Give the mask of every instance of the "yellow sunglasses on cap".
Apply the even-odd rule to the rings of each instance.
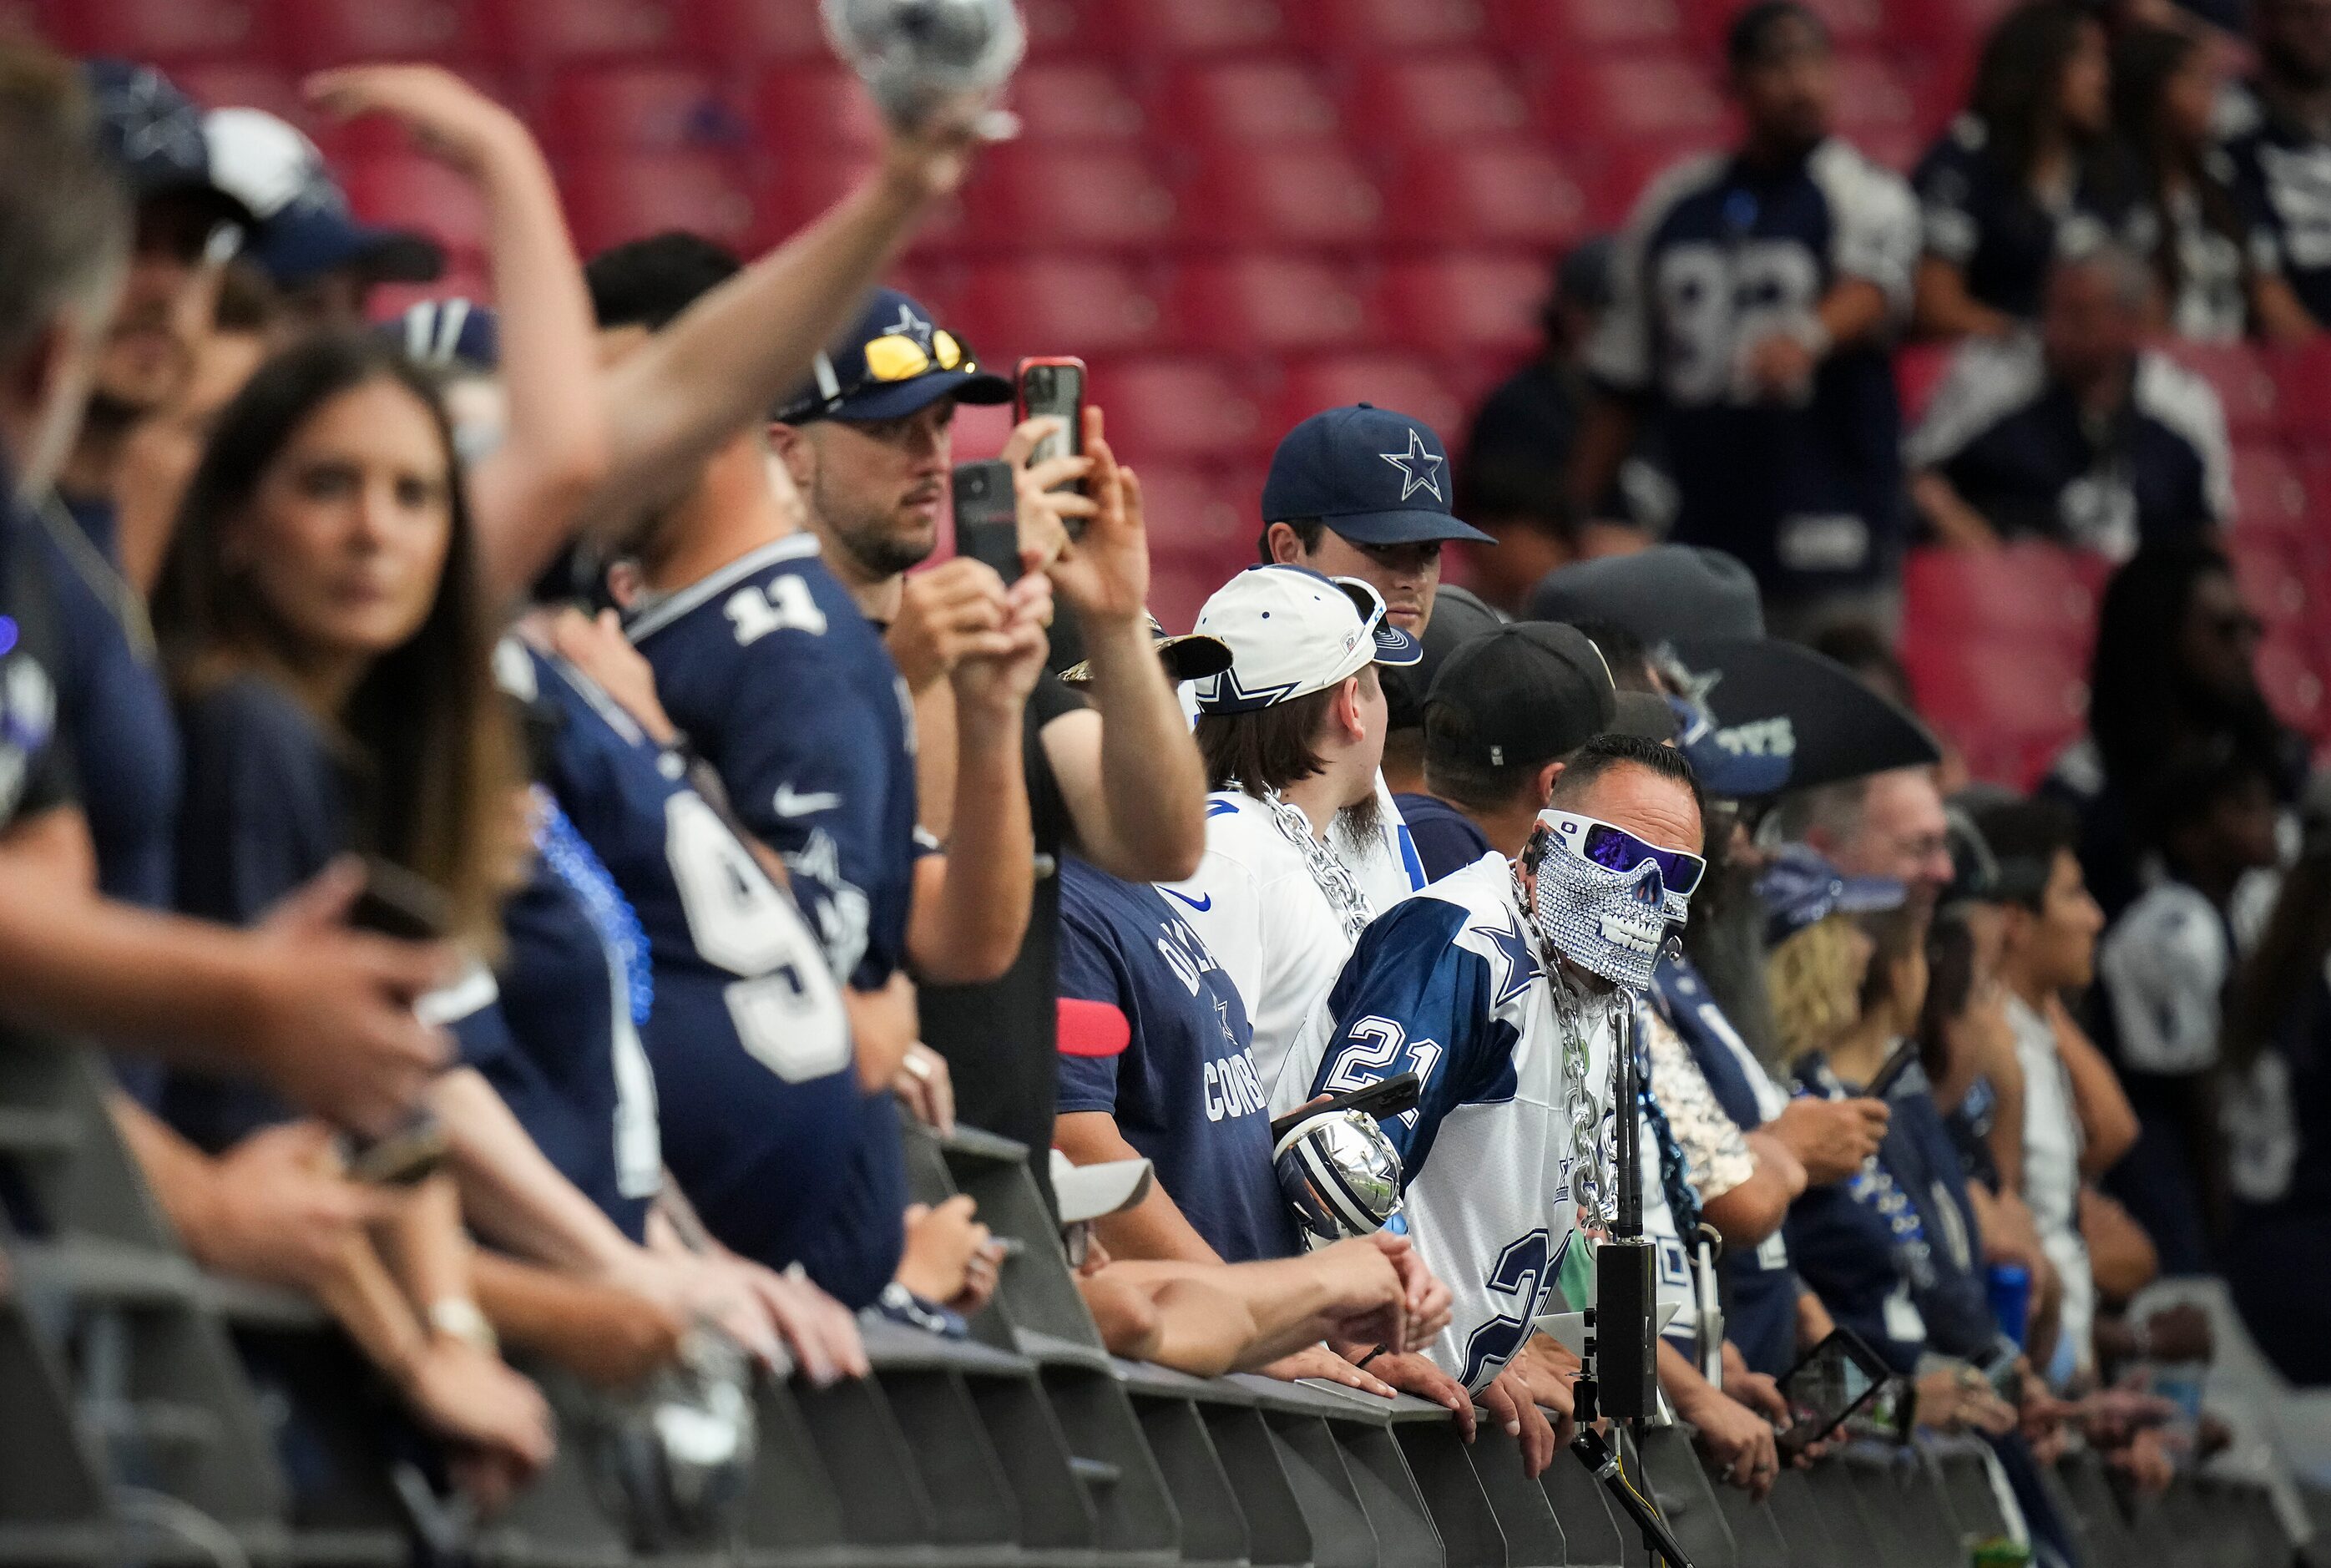
[[[894,383],[909,380],[937,369],[975,371],[977,364],[967,358],[956,338],[942,328],[931,331],[928,349],[917,337],[902,331],[887,333],[869,340],[863,351],[870,382]]]

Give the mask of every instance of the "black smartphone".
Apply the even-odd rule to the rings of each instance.
[[[1852,1331],[1840,1326],[1809,1353],[1778,1383],[1792,1414],[1791,1425],[1778,1435],[1778,1447],[1784,1461],[1827,1436],[1871,1401],[1893,1374],[1884,1360]]]
[[[952,473],[953,509],[956,553],[986,563],[1009,584],[1021,575],[1013,466],[1004,461],[991,459],[958,464]]]
[[[1888,1097],[1895,1084],[1919,1057],[1919,1049],[1916,1041],[1906,1040],[1899,1042],[1861,1093],[1863,1097],[1883,1100]]]
[[[1087,367],[1081,359],[1071,356],[1023,358],[1015,372],[1015,409],[1017,421],[1049,415],[1063,420],[1063,431],[1038,443],[1030,460],[1032,466],[1059,456],[1082,454],[1081,409],[1084,402]],[[1070,519],[1068,526],[1072,536],[1081,531],[1082,519]],[[1082,482],[1073,482],[1061,488],[1083,491]]]
[[[1317,1115],[1335,1114],[1346,1110],[1359,1110],[1380,1120],[1414,1108],[1421,1096],[1422,1079],[1412,1070],[1334,1096],[1323,1102],[1305,1106],[1272,1120],[1270,1132],[1274,1145],[1299,1123]]]
[[[353,927],[410,941],[432,941],[442,938],[450,926],[450,909],[444,895],[433,884],[403,868],[376,857],[366,858],[365,884],[350,909],[348,922]]]

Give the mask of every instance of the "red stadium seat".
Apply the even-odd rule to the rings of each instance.
[[[2267,366],[2276,380],[2287,433],[2302,443],[2302,450],[2318,449],[2331,440],[2331,345],[2317,343],[2301,349],[2273,352],[2266,356]]]
[[[1559,157],[1534,142],[1410,150],[1395,166],[1389,186],[1394,233],[1413,242],[1467,246],[1563,247],[1587,233],[1593,211],[1589,196]]]
[[[287,0],[282,8],[280,28],[295,61],[308,66],[373,62],[386,59],[426,59],[442,62],[450,57],[476,57],[485,52],[485,34],[467,0]]]
[[[2308,530],[2310,499],[2307,484],[2298,469],[2279,445],[2247,442],[2234,447],[2232,471],[2236,509],[2233,527],[2241,534],[2299,538]]]
[[[1163,459],[1215,462],[1240,454],[1267,453],[1277,432],[1265,429],[1261,410],[1246,384],[1216,361],[1185,357],[1117,360],[1092,366],[1091,394],[1107,410],[1109,438],[1119,456],[1136,463]]]
[[[1893,362],[1898,395],[1906,426],[1914,426],[1924,413],[1934,392],[1947,373],[1951,356],[1949,345],[1924,343],[1907,345],[1896,350]]]
[[[2259,534],[2237,532],[2225,542],[2245,603],[2271,628],[2291,628],[2305,621],[2311,606],[2303,564],[2307,555],[2303,541]]]
[[[2271,635],[2261,645],[2255,663],[2260,686],[2279,717],[2311,738],[2321,739],[2331,731],[2331,705],[2326,705],[2324,681],[2312,659],[2313,651],[2302,639]]]
[[[570,160],[565,166],[564,193],[576,242],[585,254],[635,238],[671,229],[687,230],[735,248],[749,242],[755,218],[753,203],[727,160],[715,154],[682,153],[617,154]]]
[[[1719,132],[1700,135],[1644,140],[1593,152],[1591,166],[1598,171],[1590,191],[1589,217],[1594,228],[1616,228],[1630,220],[1652,182],[1679,163],[1708,156],[1721,156],[1727,145]]]
[[[1205,602],[1245,561],[1183,560],[1166,558],[1153,564],[1148,602],[1151,612],[1168,631],[1178,632],[1190,631]]]
[[[2046,544],[2028,543],[1980,554],[1931,548],[1912,552],[1905,573],[1902,656],[1923,714],[1964,753],[1976,776],[2025,788],[2082,727],[2086,697],[2084,676],[2093,638],[2097,599],[2106,563]]]
[[[1888,7],[1893,32],[1898,38],[1972,51],[1990,30],[2016,4],[2016,0],[1889,0]]]
[[[1327,408],[1365,402],[1422,420],[1450,442],[1461,429],[1465,410],[1426,361],[1411,356],[1369,352],[1318,360],[1290,368],[1280,389],[1273,432],[1280,434],[1306,417]]]
[[[296,124],[313,137],[318,117],[300,93],[296,78],[262,64],[243,62],[174,64],[168,74],[180,89],[206,109],[244,107],[261,109]]]
[[[974,268],[961,298],[959,322],[969,339],[995,366],[1020,356],[1071,353],[1081,356],[1139,349],[1156,345],[1161,317],[1160,304],[1130,267],[1107,259],[1040,255],[1023,261],[992,261]]]
[[[1153,123],[1161,134],[1170,134],[1176,143],[1210,144],[1285,143],[1336,135],[1340,119],[1335,104],[1314,71],[1299,60],[1248,60],[1186,64],[1172,72],[1158,98]]]
[[[834,57],[823,28],[818,7],[797,0],[694,0],[686,13],[690,29],[687,43],[693,53],[705,60],[749,64],[764,62],[794,61],[807,62],[829,62]]]
[[[1924,139],[1917,100],[1894,63],[1877,52],[1841,52],[1836,57],[1834,124],[1838,133],[1860,144],[1884,138],[1899,138],[1915,146]],[[1874,148],[1864,147],[1877,157]]]
[[[1689,138],[1728,139],[1730,113],[1707,69],[1689,55],[1670,52],[1614,55],[1575,54],[1554,59],[1537,97],[1540,118],[1558,141],[1603,150],[1636,142],[1672,143]]]
[[[543,123],[549,139],[559,148],[576,151],[671,152],[695,149],[739,147],[747,138],[744,120],[705,73],[684,66],[610,67],[561,71],[552,81]]]
[[[1270,48],[1282,42],[1286,18],[1276,0],[1086,0],[1086,8],[1098,14],[1085,24],[1088,45],[1110,38],[1134,58],[1167,55],[1238,52]]]
[[[1216,585],[1251,559],[1261,528],[1258,511],[1260,478],[1242,470],[1233,473],[1209,467],[1156,464],[1139,468],[1149,541],[1155,557],[1214,570]]]
[[[107,55],[170,64],[186,58],[252,57],[271,47],[278,22],[271,0],[71,0],[49,6],[47,20],[60,44],[73,53]]]
[[[1493,30],[1521,57],[1554,61],[1579,51],[1660,47],[1685,43],[1685,17],[1674,0],[1497,0],[1492,8]]]
[[[1486,18],[1480,0],[1298,0],[1293,6],[1295,33],[1305,47],[1318,52],[1352,55],[1377,52],[1400,52],[1476,43],[1486,36]]]
[[[980,243],[1032,248],[1069,245],[1131,248],[1156,243],[1169,233],[1175,218],[1175,197],[1143,156],[1133,148],[1053,147],[1023,144],[996,147],[985,156],[964,200],[967,233]]]
[[[568,61],[586,59],[641,60],[682,49],[688,42],[679,0],[477,0],[488,7],[487,24],[495,46],[506,56],[529,67],[548,68]]]
[[[1192,247],[1253,244],[1357,246],[1375,239],[1383,215],[1383,198],[1359,163],[1337,145],[1326,144],[1306,147],[1220,149],[1204,157],[1181,188],[1181,234]]]
[[[1512,136],[1527,127],[1529,113],[1527,98],[1497,59],[1487,54],[1458,53],[1422,58],[1378,58],[1361,61],[1345,97],[1347,124],[1372,141],[1391,144],[1436,144]]]
[[[1397,343],[1428,352],[1500,356],[1527,349],[1539,339],[1538,311],[1550,291],[1549,271],[1543,261],[1526,255],[1460,253],[1394,262],[1384,271],[1375,296],[1376,316]]]
[[[1186,346],[1225,354],[1275,355],[1290,350],[1342,347],[1358,343],[1366,317],[1362,299],[1349,287],[1347,271],[1317,261],[1246,254],[1188,261],[1182,267],[1174,290],[1175,315]]]
[[[2212,384],[2223,407],[2229,433],[2236,442],[2272,437],[2281,421],[2278,383],[2262,354],[2245,343],[2206,344],[2181,341],[2162,341],[2157,347],[2177,362]]]
[[[343,181],[355,213],[367,221],[414,227],[433,235],[458,258],[481,255],[485,242],[485,215],[482,203],[473,185],[442,164],[416,153],[366,156],[343,166]]]
[[[1118,52],[1122,42],[1109,35],[1106,18],[1097,14],[1100,8],[1088,0],[1023,0],[1021,8],[1027,33],[1030,57],[1034,60],[1071,59]]]
[[[885,134],[879,109],[849,68],[830,60],[821,63],[775,66],[762,76],[756,93],[755,119],[763,146],[781,160],[818,155],[826,149],[879,150]]]
[[[1905,641],[1993,641],[2012,645],[2050,645],[2086,660],[2093,635],[2101,584],[2110,566],[2102,558],[2043,542],[2025,542],[1986,553],[1924,548],[1911,553],[1904,571]]]
[[[1009,103],[1022,121],[1023,134],[1030,140],[1051,142],[1106,142],[1137,138],[1147,121],[1139,103],[1115,73],[1098,62],[1054,63],[1037,62],[1023,67],[1014,77]]]

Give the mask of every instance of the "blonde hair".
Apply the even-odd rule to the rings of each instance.
[[[1832,1045],[1860,1016],[1860,990],[1869,962],[1870,945],[1848,917],[1832,915],[1793,934],[1767,955],[1766,968],[1773,1012],[1783,1060],[1792,1063],[1808,1052]]]

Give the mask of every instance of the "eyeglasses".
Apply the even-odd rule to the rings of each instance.
[[[951,334],[940,328],[931,332],[928,347],[918,336],[903,331],[888,332],[867,342],[864,352],[868,382],[894,383],[910,380],[937,369],[975,371],[978,367]]]
[[[1634,872],[1647,860],[1658,867],[1664,890],[1687,898],[1696,890],[1706,870],[1706,861],[1700,855],[1655,846],[1622,829],[1595,819],[1556,810],[1544,813],[1546,819],[1574,854],[1616,872]]]

